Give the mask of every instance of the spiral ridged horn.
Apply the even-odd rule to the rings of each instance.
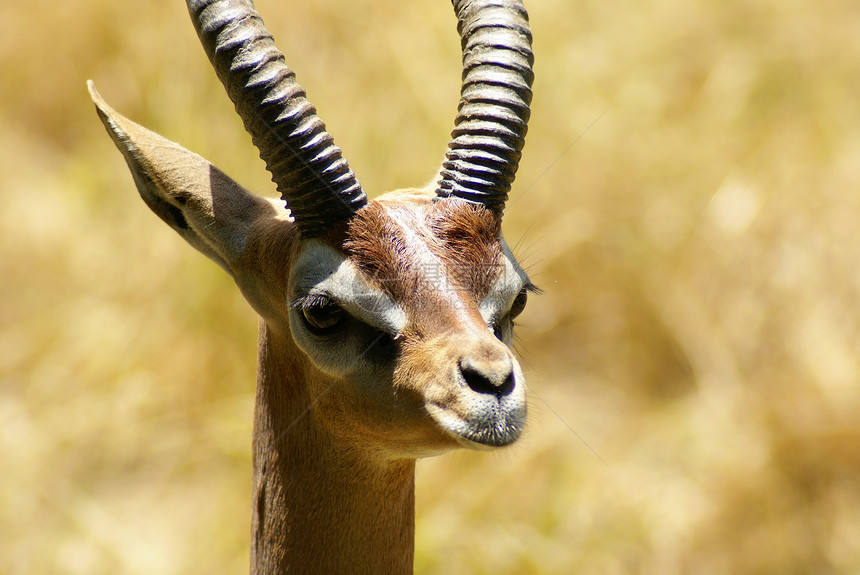
[[[454,128],[436,192],[439,197],[455,197],[485,206],[499,213],[503,211],[520,159],[530,113],[533,56],[531,48],[531,36],[527,13],[520,0],[454,0],[463,54],[463,76],[460,102]]]
[[[368,201],[359,183],[295,78],[255,9],[252,0],[187,0],[188,9],[202,44],[229,96],[290,210],[303,237],[314,237],[323,234],[335,223],[346,220]]]

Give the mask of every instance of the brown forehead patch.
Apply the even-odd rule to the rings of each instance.
[[[415,274],[408,273],[413,266],[410,249],[399,226],[387,213],[380,203],[372,201],[356,213],[350,221],[346,239],[343,244],[345,250],[371,281],[394,297],[407,287],[400,285]]]
[[[501,272],[500,218],[487,209],[457,200],[444,200],[436,202],[406,200],[402,202],[372,202],[357,212],[350,222],[344,247],[362,271],[378,286],[385,290],[397,301],[404,303],[411,301],[416,295],[441,288],[471,292],[479,302],[486,295]]]
[[[484,298],[502,271],[501,224],[499,216],[484,207],[457,200],[443,200],[435,203],[429,215],[429,226],[438,242],[430,248],[446,263],[448,277],[458,285],[475,293],[479,302]]]

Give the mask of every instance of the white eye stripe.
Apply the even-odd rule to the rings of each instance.
[[[354,318],[392,336],[397,336],[405,329],[408,319],[405,309],[391,298],[387,292],[370,283],[354,263],[338,251],[318,240],[307,241],[291,271],[290,308],[305,307],[302,302],[329,300],[341,307]],[[488,326],[492,326],[508,313],[520,292],[530,283],[526,274],[516,262],[508,246],[502,238],[503,256],[499,275],[488,293],[478,304],[478,311]],[[460,289],[445,282],[432,294],[424,294],[429,297],[428,306],[437,297],[437,305],[445,300],[444,308],[465,313],[465,306],[469,305]],[[428,248],[413,231],[404,234],[408,239],[413,256],[420,268],[444,271],[441,261]],[[422,261],[418,256],[426,256]]]
[[[294,292],[291,296],[291,302],[300,302],[304,299],[314,299],[325,298],[340,306],[353,317],[375,328],[395,336],[405,328],[407,318],[406,313],[386,292],[368,283],[355,265],[343,255],[320,241],[312,240],[307,242],[291,272],[291,285]]]
[[[522,290],[530,283],[527,275],[517,263],[506,242],[502,239],[503,261],[501,273],[489,292],[479,304],[479,311],[488,325],[492,325],[507,313]]]

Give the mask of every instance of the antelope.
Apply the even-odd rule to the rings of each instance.
[[[253,438],[251,573],[411,573],[414,553],[414,483],[416,459],[441,454],[455,448],[490,449],[511,445],[521,434],[527,418],[525,376],[512,352],[513,326],[534,287],[501,235],[501,218],[523,148],[531,98],[533,54],[527,13],[519,0],[453,0],[463,52],[463,82],[455,128],[435,186],[390,192],[370,201],[279,52],[251,0],[187,0],[188,10],[204,49],[283,197],[271,200],[250,193],[203,158],[116,113],[88,83],[98,115],[129,166],[139,194],[152,211],[195,248],[226,270],[259,317],[259,350]]]

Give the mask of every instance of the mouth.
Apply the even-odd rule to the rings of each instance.
[[[465,405],[445,406],[434,403],[427,403],[427,410],[439,426],[464,447],[472,449],[487,450],[511,445],[519,438],[525,425],[527,412],[525,401],[512,398],[481,397],[472,399]]]

